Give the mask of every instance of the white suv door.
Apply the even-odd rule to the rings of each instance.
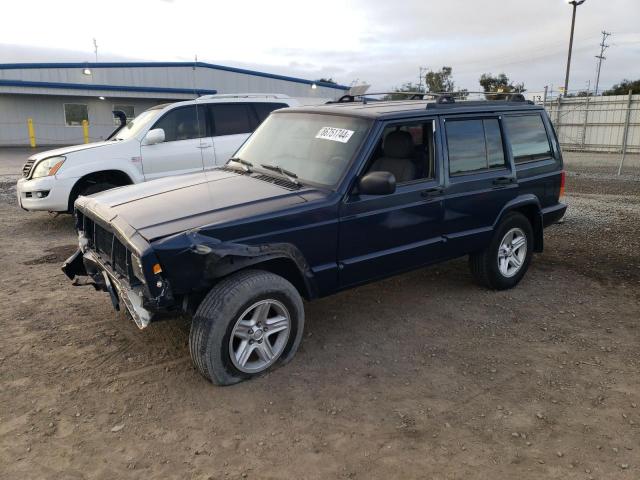
[[[206,136],[207,128],[206,110],[200,104],[196,112],[196,105],[189,105],[175,108],[167,112],[155,122],[151,129],[163,128],[165,135],[165,141],[160,143],[141,146],[141,154],[145,181],[166,176],[202,171],[204,163],[211,164],[214,153],[211,138]]]

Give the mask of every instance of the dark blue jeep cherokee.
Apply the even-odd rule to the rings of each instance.
[[[115,189],[76,201],[76,217],[81,249],[62,266],[67,275],[78,283],[89,283],[109,293],[116,309],[123,303],[141,329],[166,314],[191,313],[190,352],[199,372],[216,384],[227,385],[257,375],[292,358],[302,338],[304,323],[303,297],[309,300],[433,263],[468,255],[471,272],[477,281],[492,289],[512,288],[523,278],[534,252],[543,251],[543,228],[561,218],[567,207],[559,201],[564,187],[562,156],[554,130],[544,110],[523,100],[458,102],[442,96],[436,101],[349,102],[312,107],[288,108],[273,113],[222,168]]]

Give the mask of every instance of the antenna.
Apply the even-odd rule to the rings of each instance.
[[[97,64],[98,60],[98,46],[96,38],[93,38],[94,51],[95,57],[95,61]]]
[[[194,61],[192,67],[192,73],[193,91],[195,96],[195,100],[196,122],[200,144],[199,146],[201,155],[201,159],[203,171],[206,171],[207,167],[205,164],[205,148],[210,148],[206,143],[208,140],[203,135],[206,125],[201,125],[201,120],[199,114],[198,98],[198,94],[196,80],[196,72],[198,60],[196,53],[194,56]]]
[[[604,56],[604,52],[611,45],[605,44],[606,38],[612,35],[612,33],[604,31],[601,32],[603,36],[600,45],[601,49],[600,51],[600,55],[595,55],[598,60],[597,67],[597,73],[595,87],[595,91],[594,95],[597,97],[599,84],[600,76],[602,61],[606,59]]]

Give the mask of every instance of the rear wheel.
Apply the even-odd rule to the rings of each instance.
[[[219,385],[229,385],[264,373],[292,359],[301,341],[304,325],[304,310],[301,297],[293,285],[284,278],[266,271],[252,270],[237,273],[223,280],[211,289],[196,311],[192,323],[189,342],[192,359],[199,372],[206,378]]]
[[[489,245],[484,251],[470,255],[469,262],[471,272],[477,281],[488,288],[500,290],[511,288],[518,284],[526,272],[531,261],[533,250],[533,229],[528,219],[518,211],[507,214],[497,228]]]

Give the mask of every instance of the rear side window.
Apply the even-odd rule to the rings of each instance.
[[[180,107],[167,112],[152,128],[162,128],[165,133],[165,141],[175,141],[199,138],[204,137],[205,127],[205,117],[203,109],[201,107],[196,116],[196,105],[192,106]]]
[[[283,103],[254,103],[253,105],[258,117],[258,122],[261,123],[267,118],[272,111],[277,109],[284,108],[288,107],[288,105]]]
[[[446,125],[447,140],[450,174],[455,175],[483,171],[495,168],[505,168],[504,152],[500,127],[497,119],[474,119],[472,120],[447,120]]]
[[[552,157],[551,147],[547,135],[547,133],[540,115],[520,115],[518,116],[505,116],[503,120],[513,154],[515,163],[522,163]]]
[[[251,113],[248,104],[217,104],[210,105],[214,136],[219,136],[249,133],[253,131],[251,119]]]

